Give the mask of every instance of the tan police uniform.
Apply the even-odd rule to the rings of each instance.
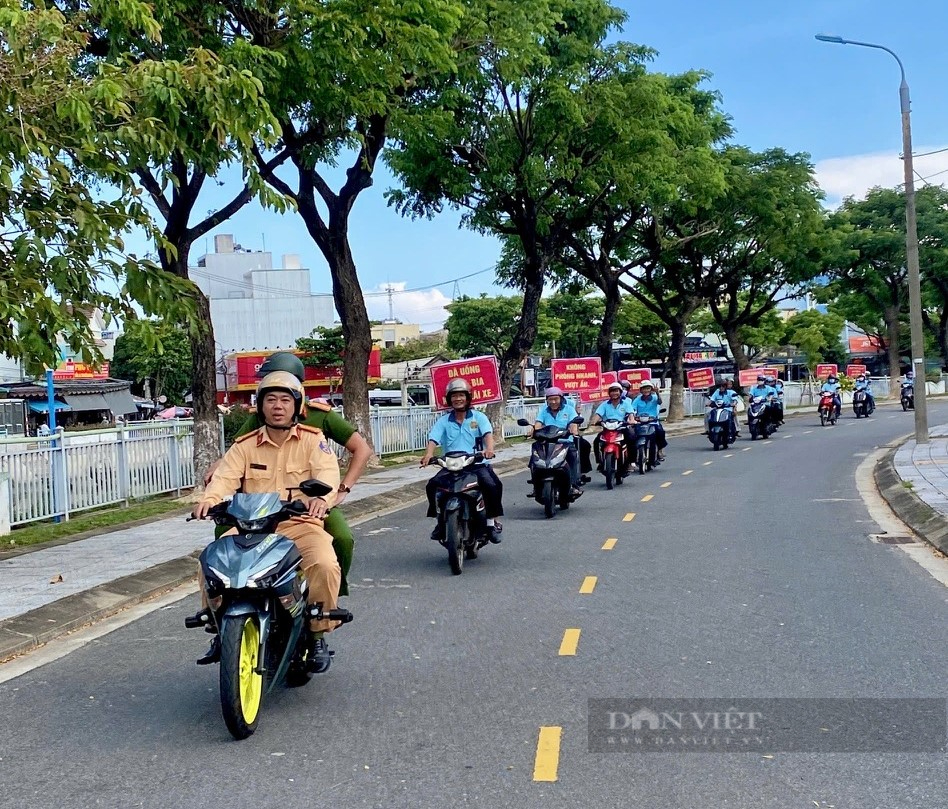
[[[292,497],[307,502],[311,500],[296,488],[304,480],[315,478],[332,487],[332,491],[323,498],[332,506],[341,480],[338,462],[322,430],[298,423],[292,427],[285,442],[279,446],[270,439],[265,426],[238,439],[224,456],[200,502],[215,505],[241,489],[247,493],[263,493],[278,492],[283,500]],[[306,515],[283,521],[277,527],[277,531],[294,541],[302,556],[302,564],[309,586],[308,603],[322,603],[324,609],[336,608],[341,574],[330,536],[322,527],[323,521]],[[311,629],[329,631],[335,626],[333,621],[312,622]]]

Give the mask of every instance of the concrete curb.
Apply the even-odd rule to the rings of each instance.
[[[874,479],[881,495],[898,517],[925,541],[943,553],[948,554],[948,519],[926,503],[904,485],[895,468],[894,461],[898,446],[887,451],[874,468]]]
[[[33,650],[60,636],[117,613],[129,607],[196,579],[196,554],[172,560],[140,572],[56,601],[15,617],[0,621],[0,663]],[[345,506],[347,521],[354,526],[408,507],[424,500],[426,480],[403,485],[384,493],[349,502]],[[503,476],[527,471],[527,457],[523,456],[495,463],[494,468],[498,475]],[[681,428],[666,429],[668,438],[701,434],[703,423],[692,424],[685,423]],[[31,548],[25,548],[20,552],[29,552]],[[167,514],[155,519],[164,519]]]

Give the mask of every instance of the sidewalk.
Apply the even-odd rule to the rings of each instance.
[[[196,577],[196,557],[212,538],[212,526],[206,522],[185,522],[185,513],[143,524],[118,529],[92,537],[26,552],[0,560],[0,661],[26,652],[58,636],[115,613],[131,605],[171,589]],[[351,526],[422,501],[426,482],[434,471],[408,464],[365,473],[342,507]],[[500,476],[525,471],[531,443],[521,442],[500,447],[493,465]],[[702,429],[700,420],[692,418],[666,427],[669,436],[698,433]]]
[[[886,453],[875,469],[875,480],[881,494],[903,522],[922,538],[942,552],[948,554],[948,423],[929,428],[929,443],[918,446],[913,437]]]

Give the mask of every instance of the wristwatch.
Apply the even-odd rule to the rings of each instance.
[[[346,494],[351,493],[352,489],[351,487],[344,484],[345,483],[340,483],[338,490],[339,491]]]

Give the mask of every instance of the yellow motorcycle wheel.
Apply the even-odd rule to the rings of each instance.
[[[221,632],[220,691],[223,717],[228,729],[237,740],[249,737],[256,728],[262,706],[264,690],[264,675],[259,673],[260,663],[259,659],[260,635],[257,615],[243,615],[224,619]]]

